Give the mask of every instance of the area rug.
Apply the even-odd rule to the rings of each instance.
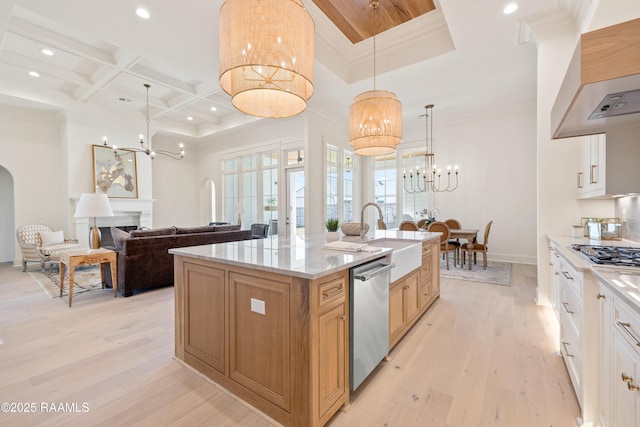
[[[99,266],[82,267],[76,268],[74,272],[74,286],[73,290],[74,296],[85,292],[97,289],[102,289],[101,276]],[[50,298],[60,297],[60,274],[58,270],[53,271],[37,272],[29,272],[30,276],[35,280]],[[63,296],[68,296],[69,286],[68,272],[67,270],[64,285]]]
[[[510,286],[512,263],[489,261],[488,262],[486,271],[483,267],[482,261],[478,260],[478,264],[472,265],[472,270],[469,270],[467,263],[463,269],[459,266],[454,267],[452,258],[450,258],[449,270],[447,270],[445,262],[441,258],[440,265],[440,269],[441,277],[450,278],[467,281],[480,282],[497,285],[506,286]]]

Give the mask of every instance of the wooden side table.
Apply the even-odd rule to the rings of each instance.
[[[97,249],[83,249],[66,251],[60,253],[60,297],[62,297],[64,283],[65,269],[67,266],[69,269],[69,308],[72,304],[74,280],[74,271],[76,266],[95,264],[109,263],[110,267],[114,293],[115,298],[117,295],[117,279],[116,252],[102,248]],[[101,264],[100,269],[102,286],[104,289],[104,271]]]

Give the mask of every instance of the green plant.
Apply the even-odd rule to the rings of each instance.
[[[277,202],[277,201],[276,197],[273,196],[269,198],[265,201],[271,206],[275,206]]]
[[[336,218],[330,218],[325,222],[325,226],[328,232],[334,232],[338,231],[338,230],[340,223],[338,219]]]

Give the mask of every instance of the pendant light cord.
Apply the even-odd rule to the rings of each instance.
[[[373,8],[374,19],[373,46],[373,89],[375,93],[376,87],[376,43],[377,21],[377,11],[379,4],[378,0],[371,0],[369,4],[370,7]]]

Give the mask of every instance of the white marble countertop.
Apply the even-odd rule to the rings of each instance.
[[[309,236],[304,239],[299,238],[287,239],[271,236],[266,238],[208,245],[186,247],[170,249],[169,252],[176,255],[217,262],[309,279],[314,279],[379,258],[384,257],[392,252],[392,248],[382,248],[377,252],[346,252],[326,249],[322,247],[326,242],[324,236]],[[430,241],[440,238],[440,233],[384,230],[367,234],[365,241],[361,241],[359,237],[343,236],[342,240],[353,242],[362,242],[384,239],[410,240],[418,242]]]
[[[594,263],[585,256],[571,248],[571,244],[629,247],[640,247],[640,243],[628,240],[596,240],[585,238],[576,238],[548,236],[549,240],[556,243],[563,257],[578,271],[587,271],[593,274],[599,281],[603,283],[635,310],[640,313],[640,269],[631,267],[623,267],[607,266]]]

